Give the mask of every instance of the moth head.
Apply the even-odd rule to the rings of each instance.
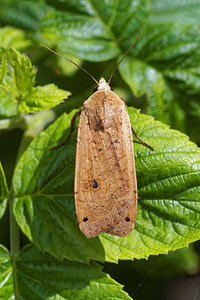
[[[110,91],[111,89],[109,85],[103,77],[101,77],[99,81],[98,90],[99,92],[99,90]]]

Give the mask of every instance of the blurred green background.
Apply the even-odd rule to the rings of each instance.
[[[29,56],[37,70],[36,85],[43,85],[54,82],[59,88],[72,92],[72,96],[54,109],[57,116],[63,112],[68,112],[75,108],[80,107],[93,91],[95,84],[89,77],[71,64],[52,54],[42,47],[40,43],[50,46],[82,66],[98,80],[102,76],[108,79],[114,67],[124,51],[133,43],[138,33],[142,22],[144,26],[138,43],[113,77],[111,85],[116,93],[123,97],[127,105],[136,107],[175,128],[189,135],[192,141],[200,143],[200,23],[200,1],[188,0],[184,1],[174,0],[131,1],[99,0],[88,1],[84,0],[28,1],[0,0],[0,47],[13,47]],[[188,299],[200,299],[200,276],[199,263],[200,243],[196,242],[187,248],[156,257],[150,257],[148,261],[121,261],[118,265],[106,263],[104,270],[119,282],[125,285],[125,289],[133,299],[163,300]],[[17,152],[23,132],[19,129],[1,131],[0,158],[8,180],[10,184],[16,159]],[[9,213],[7,212],[0,222],[0,243],[9,248]],[[22,245],[27,243],[26,237],[22,236],[21,241]],[[107,22],[107,17],[111,15],[112,22]],[[121,35],[121,28],[126,28]],[[7,117],[1,116],[2,120]]]

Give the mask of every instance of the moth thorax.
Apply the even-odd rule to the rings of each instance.
[[[101,90],[107,91],[111,91],[111,89],[107,82],[106,81],[102,76],[99,81],[98,91]]]

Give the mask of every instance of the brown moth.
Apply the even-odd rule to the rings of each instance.
[[[84,102],[82,111],[80,117],[78,129],[76,155],[75,180],[75,197],[76,213],[81,231],[88,237],[93,237],[103,232],[106,232],[120,236],[125,236],[133,229],[136,217],[137,209],[137,188],[135,167],[132,136],[131,125],[124,101],[112,91],[110,87],[102,77],[99,82],[98,90],[94,93]]]
[[[137,41],[141,31],[142,25],[140,31],[136,40],[126,52],[113,71],[109,79],[108,84],[103,77],[98,83],[92,75],[72,61],[57,53],[46,46],[42,45],[54,53],[62,57],[71,62],[88,74],[98,85],[97,90],[84,102],[82,111],[78,111],[72,119],[70,132],[66,140],[61,144],[51,148],[54,149],[66,144],[75,128],[75,119],[80,115],[77,138],[75,176],[75,182],[74,189],[76,212],[80,230],[88,237],[94,237],[104,232],[122,237],[126,236],[133,230],[136,218],[137,210],[137,187],[133,145],[132,132],[141,143],[153,150],[153,148],[141,140],[132,128],[128,114],[126,110],[124,100],[111,90],[109,84],[116,69],[121,62]]]

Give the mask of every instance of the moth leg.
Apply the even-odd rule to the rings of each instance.
[[[131,126],[132,130],[132,131],[135,136],[141,143],[142,144],[147,147],[151,150],[154,151],[155,149],[143,141],[136,133],[132,127]]]
[[[79,117],[81,113],[81,111],[77,111],[72,118],[71,121],[70,131],[67,137],[64,142],[61,142],[63,143],[57,145],[50,148],[50,150],[57,149],[63,146],[67,143],[70,138],[72,134],[75,129],[75,124],[77,117]]]

